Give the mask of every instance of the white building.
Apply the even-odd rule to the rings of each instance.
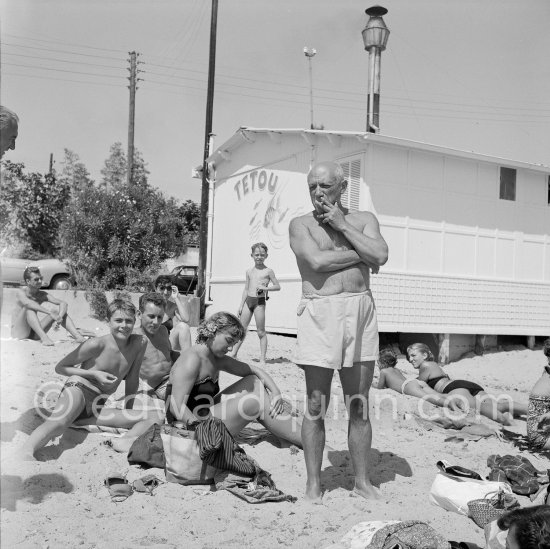
[[[550,335],[550,167],[513,161],[375,134],[293,129],[265,129],[241,128],[208,158],[214,168],[211,189],[209,246],[206,278],[213,309],[236,311],[243,291],[245,270],[251,266],[250,245],[261,240],[269,247],[268,263],[282,284],[282,292],[272,293],[267,308],[267,331],[293,333],[296,329],[295,309],[300,296],[300,280],[295,260],[288,241],[289,220],[312,209],[305,178],[313,160],[334,160],[343,166],[349,180],[345,203],[352,209],[370,210],[376,213],[389,248],[389,259],[378,275],[372,276],[372,289],[377,305],[380,331],[449,334],[509,334],[533,336]]]

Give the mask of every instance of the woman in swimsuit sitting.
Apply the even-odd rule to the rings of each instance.
[[[528,407],[527,418],[527,438],[532,449],[537,451],[544,450],[550,450],[550,339],[546,339],[543,344],[543,352],[548,360],[548,364],[544,368],[542,375],[531,390]]]
[[[447,406],[451,409],[455,410],[459,408],[460,400],[455,399],[448,397],[444,397],[439,393],[430,387],[426,382],[413,378],[406,378],[400,370],[395,367],[397,363],[397,356],[390,348],[381,350],[379,357],[378,364],[380,371],[380,376],[376,388],[379,389],[389,388],[399,393],[413,396],[426,401],[432,404],[443,407]]]
[[[183,351],[172,367],[166,396],[167,404],[166,418],[168,423],[176,422],[186,425],[209,416],[220,418],[234,437],[250,422],[256,420],[278,437],[302,449],[301,426],[294,416],[287,412],[279,389],[271,377],[261,369],[227,356],[235,344],[244,338],[246,332],[239,320],[232,313],[218,312],[201,322],[197,330],[196,344]],[[119,452],[127,452],[135,439],[152,425],[153,421],[142,421],[122,437],[112,440],[112,447]],[[221,371],[242,378],[220,392],[219,375]]]
[[[490,395],[478,384],[465,380],[451,380],[441,367],[434,360],[433,354],[427,345],[420,343],[414,343],[407,348],[408,359],[415,369],[419,370],[418,380],[425,382],[433,389],[439,393],[459,396],[465,400],[471,408],[478,410],[481,414],[504,425],[512,425],[514,416],[519,416],[527,414],[527,407],[522,404],[515,402],[509,397],[496,399]]]

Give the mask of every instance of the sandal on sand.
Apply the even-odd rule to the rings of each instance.
[[[153,474],[148,474],[136,480],[132,483],[133,489],[137,492],[143,492],[147,493],[152,496],[154,490],[164,482]]]
[[[121,502],[126,500],[133,493],[133,489],[126,478],[126,476],[120,473],[112,473],[105,478],[104,483],[110,494],[112,501],[117,502]]]

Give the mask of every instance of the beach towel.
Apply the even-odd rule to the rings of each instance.
[[[395,520],[390,520],[388,521],[369,521],[361,522],[353,526],[350,531],[346,533],[340,541],[325,548],[326,549],[365,549],[371,541],[377,531],[386,526],[393,524],[397,524],[401,521]]]
[[[495,430],[480,423],[475,423],[464,419],[456,418],[449,418],[445,416],[440,416],[432,420],[425,419],[415,414],[414,418],[418,425],[428,431],[438,432],[447,435],[446,442],[476,441],[493,436],[499,438],[499,434]]]
[[[269,473],[259,467],[253,479],[225,471],[217,473],[214,479],[217,490],[226,490],[249,503],[254,504],[269,502],[294,502],[298,499],[292,495],[285,494],[277,488]]]
[[[508,482],[511,486],[513,492],[520,495],[528,495],[536,493],[539,489],[541,484],[549,483],[548,475],[542,471],[538,471],[527,458],[521,456],[503,455],[490,455],[487,460],[487,464],[491,471],[488,476],[489,480]]]

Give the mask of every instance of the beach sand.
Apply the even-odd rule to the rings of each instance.
[[[350,492],[354,482],[346,442],[347,426],[338,378],[334,377],[332,402],[327,423],[327,443],[336,449],[334,463],[323,463],[324,504],[311,506],[302,499],[306,476],[302,452],[268,440],[242,447],[268,471],[281,491],[299,497],[297,502],[249,504],[226,491],[213,492],[201,487],[185,487],[174,484],[162,484],[152,497],[138,492],[122,503],[113,503],[102,481],[110,471],[123,471],[131,482],[146,473],[128,464],[126,458],[101,443],[108,437],[72,429],[38,453],[39,462],[21,462],[9,458],[41,420],[34,408],[36,400],[53,405],[62,378],[54,373],[55,364],[76,345],[62,329],[52,334],[57,345],[47,348],[36,342],[8,340],[8,311],[2,313],[1,420],[2,491],[1,498],[1,544],[7,548],[177,548],[259,547],[322,548],[337,542],[355,524],[363,521],[419,519],[426,522],[448,539],[473,542],[483,547],[483,531],[468,518],[445,510],[428,502],[429,490],[437,471],[436,461],[443,460],[487,474],[486,459],[491,454],[526,455],[540,470],[549,467],[548,459],[522,451],[511,443],[495,438],[473,441],[450,442],[445,433],[424,430],[413,418],[418,400],[387,390],[371,390],[373,448],[370,456],[372,482],[380,488],[381,500],[368,502]],[[493,392],[507,391],[520,402],[527,402],[529,390],[540,375],[545,361],[541,351],[515,348],[463,359],[446,367],[450,376],[474,380]],[[294,338],[270,334],[267,369],[284,392],[301,403],[304,386],[303,372],[290,361]],[[107,326],[89,317],[87,309],[70,312],[78,326],[104,335]],[[248,362],[258,357],[258,338],[251,331],[241,348],[240,359]],[[398,366],[411,374],[413,370],[401,356]],[[525,435],[525,422],[519,420],[513,430]],[[232,382],[231,376],[222,374],[222,386]],[[529,504],[528,498],[521,498],[521,504]],[[427,404],[426,411],[438,411]],[[150,470],[163,477],[162,470]],[[488,420],[481,422],[498,427]]]

